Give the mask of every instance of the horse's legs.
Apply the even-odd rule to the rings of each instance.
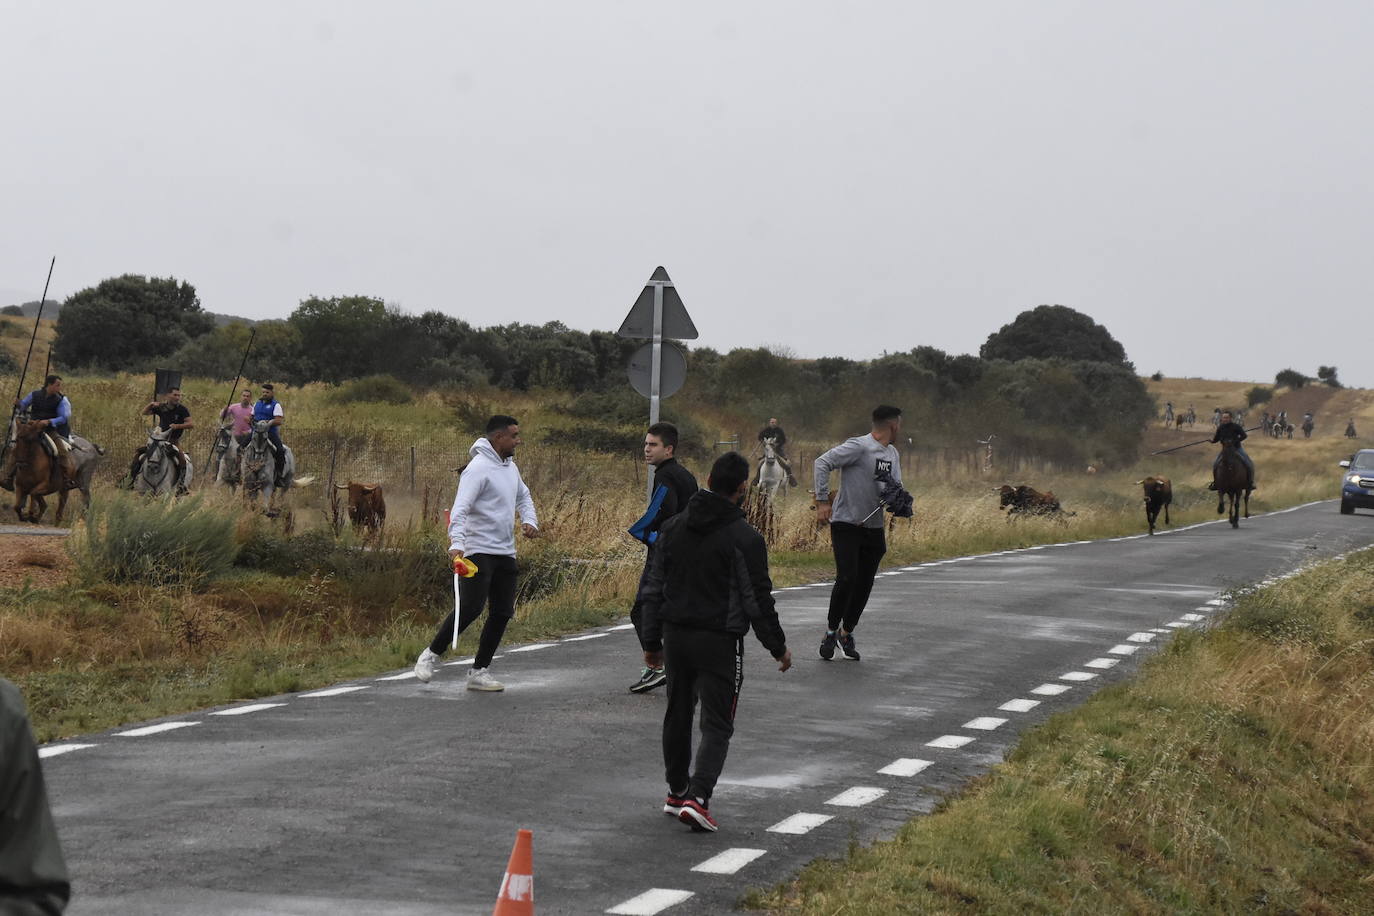
[[[26,500],[27,492],[21,489],[16,482],[15,489],[15,497],[14,510],[20,522],[26,521],[24,513],[24,507]]]
[[[1248,519],[1249,517],[1248,506],[1248,502],[1250,491],[1246,490],[1244,494],[1244,517]]]
[[[1166,502],[1163,507],[1165,522],[1166,525],[1171,525],[1169,514],[1169,507],[1170,503]]]
[[[30,499],[31,512],[30,510],[29,520],[35,524],[39,522],[45,513],[46,509],[46,501],[41,495],[35,494],[31,494]]]
[[[65,509],[69,496],[69,490],[65,487],[59,491],[58,502],[55,519],[55,524],[60,527]]]

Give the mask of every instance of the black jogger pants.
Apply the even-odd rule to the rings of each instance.
[[[663,729],[663,750],[666,780],[670,791],[679,791],[686,785],[691,795],[709,800],[723,767],[734,728],[734,719],[743,677],[743,637],[719,631],[694,629],[665,623],[664,630],[667,700]],[[693,718],[699,701],[701,739],[692,765]]]
[[[880,562],[886,550],[884,528],[872,528],[841,522],[832,522],[830,526],[832,546],[836,564],[836,578],[830,600],[827,624],[828,630],[836,630],[842,623],[845,632],[852,632],[856,626],[869,598]]]
[[[499,645],[509,620],[514,616],[517,576],[517,566],[515,556],[477,554],[467,557],[477,565],[478,570],[474,577],[459,579],[460,618],[457,622],[460,635],[481,613],[489,602],[490,609],[480,637],[473,667],[479,669],[488,667]],[[430,652],[441,655],[453,644],[455,616],[451,612],[440,627],[430,646]]]

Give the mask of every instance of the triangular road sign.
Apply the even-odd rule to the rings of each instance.
[[[653,320],[655,287],[663,287],[662,337],[666,339],[690,340],[698,338],[699,334],[665,269],[660,265],[654,272],[617,332],[618,336],[637,339],[652,339],[654,335]]]

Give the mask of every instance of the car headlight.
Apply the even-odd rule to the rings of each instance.
[[[1361,479],[1360,475],[1356,474],[1351,474],[1346,478],[1347,482],[1353,484],[1358,485]]]

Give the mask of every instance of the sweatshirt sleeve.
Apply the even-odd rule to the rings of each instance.
[[[524,482],[522,477],[517,477],[518,483],[516,497],[517,512],[521,522],[537,529],[538,522],[535,508],[530,490]]]
[[[450,543],[450,550],[464,550],[467,519],[474,503],[485,481],[475,461],[460,475],[458,487],[450,513],[450,522],[448,531]]]
[[[40,763],[22,700],[17,689],[7,682],[0,682],[0,814],[0,907],[4,912],[38,916],[54,916],[63,912],[70,897],[69,877],[51,813]]]
[[[742,592],[752,596],[753,601],[744,601],[754,634],[775,659],[781,657],[786,650],[786,639],[776,609],[768,567],[766,546],[762,537],[757,535],[739,547],[739,558],[742,562],[742,574],[748,581],[740,583]]]
[[[862,454],[862,446],[855,440],[851,439],[834,447],[818,456],[814,463],[814,486],[815,498],[819,501],[823,501],[829,497],[829,475],[832,470],[840,469],[853,462],[858,455]]]

